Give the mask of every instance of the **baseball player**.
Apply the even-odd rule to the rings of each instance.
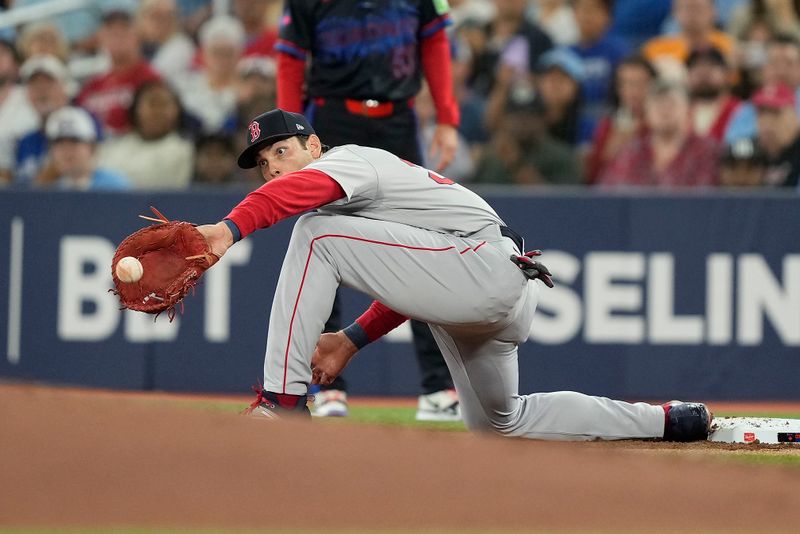
[[[420,90],[423,73],[434,97],[437,124],[431,146],[431,156],[437,158],[440,172],[452,159],[456,149],[459,109],[452,88],[450,47],[445,29],[450,23],[447,0],[286,0],[276,48],[278,53],[277,106],[289,112],[305,112],[317,133],[328,145],[337,146],[351,143],[384,149],[412,163],[423,164],[412,100]],[[427,420],[458,420],[458,403],[447,368],[427,326],[417,321],[411,321],[414,343],[422,375],[422,390],[417,418]],[[346,382],[340,377],[316,396],[315,415],[346,415]],[[337,331],[341,325],[338,297],[325,331]]]
[[[517,345],[529,337],[541,280],[548,281],[546,269],[535,263],[523,270],[517,260],[525,254],[522,241],[481,197],[444,177],[383,150],[348,144],[328,150],[304,116],[276,109],[257,117],[249,126],[248,146],[237,160],[241,168],[259,167],[267,183],[244,198],[221,223],[198,227],[214,253],[221,256],[237,241],[284,218],[306,212],[295,225],[280,274],[271,310],[264,368],[264,384],[251,408],[253,414],[269,417],[307,413],[307,391],[311,381],[326,382],[336,376],[358,349],[411,318],[428,323],[450,369],[461,403],[463,420],[471,431],[488,430],[511,436],[557,440],[648,438],[689,440],[706,439],[712,416],[703,404],[674,402],[664,405],[634,404],[570,392],[518,395]],[[339,285],[351,287],[375,298],[368,310],[346,329],[320,337]]]

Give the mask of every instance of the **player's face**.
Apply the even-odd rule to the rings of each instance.
[[[277,142],[262,149],[257,156],[257,161],[263,177],[267,182],[280,176],[302,169],[313,161],[320,153],[320,146],[318,136],[312,135],[304,143],[296,136]]]

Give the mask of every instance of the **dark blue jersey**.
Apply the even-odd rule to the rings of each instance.
[[[450,24],[447,0],[287,0],[276,49],[299,59],[311,59],[307,93],[310,98],[347,98],[363,100],[397,101],[412,98],[419,91],[422,77],[419,42]]]

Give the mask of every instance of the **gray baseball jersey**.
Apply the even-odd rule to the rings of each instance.
[[[267,391],[305,395],[311,378],[310,360],[332,306],[337,286],[344,285],[359,290],[399,313],[428,323],[444,356],[459,396],[464,420],[469,429],[494,431],[509,435],[544,439],[645,438],[662,437],[664,429],[664,410],[659,406],[624,402],[572,392],[518,394],[517,346],[528,338],[537,301],[539,280],[529,281],[508,257],[517,251],[513,242],[500,234],[501,219],[485,201],[471,191],[428,170],[403,161],[385,151],[352,145],[335,148],[305,168],[323,172],[339,183],[347,196],[301,217],[295,225],[281,271],[271,311],[264,369],[264,386]]]
[[[340,184],[347,197],[319,209],[324,213],[352,215],[374,219],[396,222],[458,236],[468,236],[490,225],[502,224],[501,220],[488,203],[473,192],[434,172],[403,160],[383,150],[355,145],[344,145],[333,149],[305,168],[319,170],[327,174]]]

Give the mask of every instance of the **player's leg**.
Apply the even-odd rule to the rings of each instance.
[[[465,239],[400,224],[354,217],[316,214],[302,216],[295,226],[278,282],[271,313],[265,361],[265,387],[271,392],[305,395],[311,377],[310,358],[331,310],[337,287],[342,284],[365,293],[403,314],[436,324],[480,326],[487,322],[495,329],[514,320],[509,314],[518,301],[527,281],[520,271],[509,261],[506,253],[474,239]]]
[[[664,435],[664,408],[643,403],[630,403],[568,391],[518,395],[518,367],[516,342],[489,338],[454,337],[440,327],[432,327],[443,350],[461,400],[462,416],[470,430],[493,430],[503,435],[548,440],[581,440],[604,439],[659,438]]]
[[[328,385],[320,386],[318,391],[312,391],[314,394],[314,400],[313,415],[320,417],[338,417],[347,416],[348,412],[347,395],[347,383],[343,375],[339,375]],[[335,332],[342,328],[341,298],[340,291],[337,291],[331,314],[322,331],[326,333]]]

